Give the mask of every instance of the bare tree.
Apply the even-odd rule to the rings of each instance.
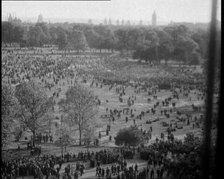
[[[2,88],[1,105],[1,111],[2,129],[1,131],[2,135],[2,144],[3,146],[7,144],[12,133],[12,127],[15,121],[16,108],[18,104],[18,103],[14,95],[14,92],[11,86],[3,84],[2,83]]]
[[[35,142],[36,134],[37,130],[41,128],[46,122],[44,116],[45,116],[52,105],[52,98],[48,98],[46,94],[39,85],[32,81],[29,82],[20,84],[16,88],[16,90],[15,95],[18,100],[20,104],[20,111],[19,116],[23,125],[27,128],[30,129],[33,134],[33,144],[35,147]]]
[[[92,142],[95,138],[94,133],[95,132],[94,128],[89,125],[85,130],[84,136],[85,142],[85,143],[87,146],[88,148],[90,146],[91,140]]]
[[[74,86],[69,89],[68,90],[65,95],[66,95],[66,99],[61,99],[59,103],[57,104],[59,105],[61,110],[65,115],[66,121],[71,125],[78,125],[79,137],[79,145],[82,145],[82,137],[83,133],[86,129],[88,126],[88,122],[92,119],[93,119],[96,113],[96,105],[94,97],[94,95],[83,86],[79,84],[75,84]]]

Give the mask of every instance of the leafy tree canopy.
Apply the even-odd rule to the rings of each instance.
[[[141,131],[142,130],[140,130],[136,127],[130,126],[132,127],[122,129],[120,130],[115,138],[115,144],[118,145],[124,145],[122,144],[127,145],[134,146],[138,145],[143,142],[143,135]]]

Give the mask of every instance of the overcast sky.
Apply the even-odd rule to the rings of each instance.
[[[3,19],[6,18],[8,13],[12,13],[23,20],[25,18],[36,18],[41,13],[44,18],[71,19],[90,19],[98,19],[111,18],[112,20],[121,19],[129,20],[133,21],[133,20],[137,21],[141,20],[146,21],[151,21],[151,17],[154,10],[156,11],[158,21],[168,22],[172,21],[177,22],[209,22],[210,18],[211,10],[211,0],[112,0],[108,1],[85,1],[87,2],[79,1],[12,1],[2,1],[2,15]],[[221,0],[219,0],[218,15],[218,20],[221,20]]]

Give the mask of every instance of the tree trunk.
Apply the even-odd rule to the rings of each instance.
[[[35,143],[36,133],[34,129],[33,134],[33,145],[35,148]]]
[[[167,58],[165,58],[165,64],[167,67],[167,62],[168,62]]]
[[[49,136],[51,133],[51,119],[49,117]]]
[[[189,52],[185,51],[185,64],[187,64],[188,60],[188,53]]]
[[[81,139],[82,141],[82,132],[79,128],[79,146],[83,145],[82,144]]]
[[[61,155],[63,157],[63,144],[61,143]],[[62,142],[62,141],[61,141]]]
[[[155,47],[155,56],[156,64],[158,64],[158,57],[157,44]]]
[[[80,117],[78,117],[78,122],[79,136],[79,146],[83,145],[82,144],[81,139],[82,141],[82,130],[81,126],[82,128],[81,122],[82,124],[82,118]]]

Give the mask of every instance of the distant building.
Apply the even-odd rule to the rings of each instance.
[[[124,20],[122,20],[121,23],[121,25],[124,25]]]
[[[167,25],[171,25],[175,23],[171,20],[169,24]]]
[[[152,26],[156,26],[157,24],[157,18],[155,10],[152,16]]]
[[[105,17],[104,24],[105,25],[107,25],[107,19]]]
[[[8,21],[9,22],[13,24],[18,25],[22,23],[22,22],[19,18],[15,17],[13,18],[11,14],[9,14]]]
[[[13,20],[11,13],[10,15],[9,13],[8,22],[12,22]]]
[[[140,27],[141,26],[143,25],[143,21],[141,19],[139,22]]]
[[[117,19],[116,24],[118,27],[120,24],[119,19]]]
[[[38,17],[37,23],[43,23],[43,16],[40,14]]]
[[[90,18],[88,21],[88,24],[92,24],[92,20]]]
[[[129,19],[126,24],[126,25],[130,26],[131,24]]]

